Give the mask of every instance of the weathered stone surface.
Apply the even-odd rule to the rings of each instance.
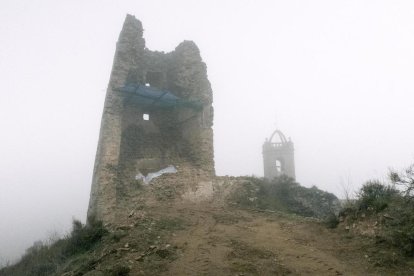
[[[181,182],[179,177],[189,177],[191,181],[185,181],[191,186],[203,181],[209,181],[215,174],[214,166],[213,137],[212,127],[213,123],[212,92],[207,76],[206,65],[202,61],[198,47],[191,41],[183,41],[173,52],[167,53],[151,51],[146,48],[141,22],[131,15],[127,15],[118,41],[104,107],[94,171],[88,215],[107,222],[113,222],[117,207],[130,190],[138,173],[146,174],[173,165],[178,168],[177,176],[171,177],[173,184]],[[202,107],[198,109],[182,107],[164,109],[151,106],[145,106],[123,94],[119,89],[128,83],[147,85],[162,90],[169,91],[179,98],[201,103]],[[143,114],[148,114],[149,120],[143,118]],[[169,180],[164,177],[164,182]]]

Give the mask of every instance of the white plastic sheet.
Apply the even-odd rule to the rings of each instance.
[[[135,177],[136,180],[142,180],[145,185],[147,185],[149,184],[151,180],[164,174],[171,173],[175,173],[177,172],[176,168],[172,165],[169,166],[156,172],[149,173],[146,177],[142,173],[138,173]]]

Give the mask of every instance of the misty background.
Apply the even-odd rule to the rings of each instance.
[[[70,229],[72,218],[85,220],[104,99],[118,36],[127,12],[134,15],[143,22],[145,43],[149,49],[170,52],[183,40],[195,40],[208,67],[208,76],[213,88],[215,113],[214,132],[216,171],[218,175],[263,175],[261,145],[277,126],[294,141],[297,181],[307,187],[315,185],[339,196],[343,196],[343,186],[355,191],[365,181],[372,178],[385,178],[389,168],[401,169],[414,162],[413,94],[414,83],[414,1],[349,0],[277,1],[254,0],[202,1],[107,1],[103,0],[73,1],[23,1],[1,0],[0,8],[0,264],[14,260],[37,240],[45,240],[56,234],[63,235]]]

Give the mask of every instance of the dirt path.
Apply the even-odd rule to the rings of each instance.
[[[178,248],[178,258],[169,265],[168,270],[164,275],[386,275],[373,268],[360,248],[358,241],[348,241],[334,231],[328,230],[318,223],[300,218],[289,217],[283,215],[200,206],[198,209],[181,208],[177,212],[191,222],[188,229],[176,233],[171,243]]]

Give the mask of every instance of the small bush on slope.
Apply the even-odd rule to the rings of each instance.
[[[375,218],[379,224],[380,229],[377,234],[377,240],[384,242],[395,247],[403,254],[407,256],[414,256],[414,197],[413,193],[414,189],[414,165],[412,165],[402,173],[390,172],[390,178],[392,185],[386,184],[376,180],[369,181],[365,183],[357,194],[357,199],[352,205],[340,212],[352,220],[352,221],[361,219],[360,213]],[[396,187],[400,187],[399,191]]]
[[[393,187],[388,185],[385,185],[376,180],[372,180],[365,183],[360,190],[358,194],[358,199],[357,203],[360,210],[368,210],[376,212],[379,212],[383,210],[388,207],[388,205],[392,202],[393,198],[399,195],[399,191]]]
[[[98,243],[107,232],[103,226],[102,222],[91,219],[86,226],[79,221],[74,219],[71,233],[63,239],[59,239],[54,243],[50,245],[46,245],[41,242],[36,242],[33,246],[26,250],[26,252],[18,263],[4,268],[0,270],[0,275],[27,276],[54,275],[61,264],[71,257],[89,250],[97,243]]]

